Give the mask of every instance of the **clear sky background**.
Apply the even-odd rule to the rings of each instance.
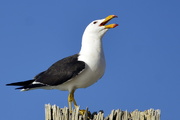
[[[55,62],[60,59],[74,54],[79,52],[81,44],[81,37],[85,28],[91,21],[104,18],[109,15],[114,14],[119,17],[113,20],[109,23],[119,23],[118,27],[109,30],[103,39],[103,42],[107,65],[105,74],[102,79],[95,84],[85,89],[78,89],[75,94],[75,98],[82,109],[89,107],[90,112],[104,110],[105,114],[109,114],[112,109],[118,109],[132,111],[136,109],[143,111],[152,108],[161,110],[161,116],[162,120],[175,120],[179,119],[180,98],[180,10],[180,2],[177,0],[107,0],[100,1],[96,0],[75,0],[77,1],[57,0],[5,0],[0,2],[0,82],[0,104],[1,108],[0,111],[2,120],[44,120],[44,105],[49,103],[57,105],[61,107],[67,106],[67,98],[68,92],[56,90],[35,90],[24,92],[20,92],[12,87],[5,86],[5,84],[20,81],[28,80],[32,78],[37,74],[45,70]]]

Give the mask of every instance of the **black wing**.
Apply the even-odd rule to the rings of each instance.
[[[82,61],[78,61],[78,58],[79,54],[75,54],[75,55],[67,57],[63,59],[58,61],[51,66],[50,68],[45,71],[42,72],[35,76],[33,80],[31,80],[19,82],[8,84],[7,85],[19,86],[23,86],[15,89],[27,89],[39,87],[46,86],[48,85],[53,86],[61,84],[69,80],[77,75],[85,69],[85,63]],[[32,83],[35,82],[37,83]]]
[[[79,54],[75,54],[75,55],[67,57],[63,59],[58,61],[52,65],[49,69],[43,72],[42,72],[36,76],[35,77],[35,81],[38,82],[42,83],[46,85],[50,85],[52,86],[61,84],[69,80],[77,75],[82,71],[85,69],[85,63],[82,61],[78,61],[78,58]]]

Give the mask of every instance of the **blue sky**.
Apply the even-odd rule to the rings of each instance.
[[[119,26],[108,31],[104,37],[103,42],[107,65],[105,74],[102,79],[95,84],[85,89],[78,89],[75,94],[75,98],[82,109],[88,107],[91,112],[95,111],[104,110],[106,116],[113,109],[118,109],[132,111],[136,109],[143,111],[152,108],[161,110],[161,116],[162,120],[177,120],[180,106],[180,97],[179,93],[180,89],[180,33],[180,9],[178,0],[153,0],[149,1],[139,0],[114,0],[110,1],[106,0],[102,1],[93,0],[89,1],[81,0],[75,1],[55,0],[51,1],[47,0],[9,0],[0,2],[0,63],[1,68],[0,70],[1,78],[0,90],[1,98],[0,107],[1,119],[6,120],[14,119],[19,120],[44,120],[44,105],[49,103],[57,105],[61,107],[67,106],[67,98],[68,92],[56,90],[35,90],[24,92],[20,92],[11,87],[4,86],[5,84],[13,82],[28,80],[32,78],[40,72],[45,70],[56,61],[64,57],[78,53],[81,45],[81,37],[85,28],[92,20],[101,19],[109,15],[114,14],[119,18],[111,20],[111,23],[118,23]]]

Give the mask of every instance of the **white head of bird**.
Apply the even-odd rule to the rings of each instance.
[[[114,28],[119,25],[117,24],[112,24],[106,25],[110,20],[117,17],[116,15],[111,15],[107,16],[107,17],[103,19],[97,20],[92,21],[86,28],[82,37],[82,44],[80,54],[83,54],[85,51],[86,55],[87,53],[91,53],[93,49],[94,50],[97,50],[98,48],[98,52],[102,47],[102,38],[107,31],[111,28]]]
[[[108,29],[112,28],[116,28],[115,27],[119,25],[117,24],[112,24],[106,25],[110,20],[118,16],[114,15],[109,15],[109,16],[103,19],[97,20],[92,21],[86,28],[83,35],[83,38],[88,35],[90,37],[98,37],[96,38],[101,39],[103,36],[108,30]]]

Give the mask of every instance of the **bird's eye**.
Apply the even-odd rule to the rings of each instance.
[[[98,21],[94,21],[93,24],[96,24],[97,22]]]

